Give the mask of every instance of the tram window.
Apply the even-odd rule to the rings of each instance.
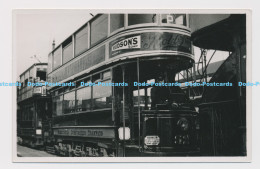
[[[85,82],[83,81],[77,81],[76,84],[76,88],[82,87],[81,84],[81,82]]]
[[[92,77],[92,82],[94,83],[101,80],[100,75],[100,73],[97,74],[93,76]]]
[[[67,62],[73,58],[73,46],[71,42],[64,47],[63,48],[63,64]]]
[[[48,59],[48,69],[47,67],[48,72],[51,72],[52,70],[52,54],[49,54]]]
[[[187,26],[186,19],[186,14],[162,14],[162,16],[161,14],[162,18],[161,22],[163,23],[174,24]]]
[[[53,69],[55,69],[61,65],[61,56],[60,47],[54,51],[53,56]]]
[[[124,27],[124,14],[110,14],[110,31],[111,33],[120,28]]]
[[[22,87],[21,85],[22,88],[24,85],[24,76],[21,76],[21,81],[20,79],[21,82]]]
[[[28,84],[28,79],[25,79],[25,86],[29,85]]]
[[[91,25],[91,45],[93,45],[101,41],[102,40],[107,37],[108,33],[108,15],[106,14],[104,14],[100,16],[93,21],[92,21],[90,25]]]
[[[141,24],[150,23],[156,23],[157,21],[157,15],[155,14],[129,14],[128,17],[128,23],[129,27],[131,25]]]
[[[70,90],[69,86],[65,86],[67,87],[64,87],[64,92],[68,92]]]
[[[82,89],[77,90],[76,107],[76,111],[86,111],[91,109],[91,87],[86,87],[84,88],[80,88]]]
[[[139,90],[140,102],[140,107],[145,107],[145,89],[141,89]],[[138,90],[134,90],[133,93],[133,99],[134,107],[137,108],[138,106]]]
[[[36,77],[39,77],[40,80],[45,81],[46,81],[46,71],[42,71],[38,70],[36,74]]]
[[[111,97],[112,93],[112,87],[110,86],[105,86],[99,85],[101,86],[95,85],[97,86],[93,86],[93,98],[94,102],[93,109],[94,109],[111,108],[112,106],[112,101]],[[107,81],[102,82],[105,84],[111,83],[111,80],[109,80]]]
[[[63,106],[64,114],[73,113],[75,110],[75,91],[71,92],[64,94]]]
[[[54,92],[52,92],[52,96],[58,96],[58,91],[57,90]]]
[[[84,27],[83,27],[80,31],[75,34],[75,55],[77,56],[87,50],[88,46],[88,27],[86,26]]]
[[[63,95],[55,97],[53,99],[53,114],[57,116],[62,115],[62,109]]]
[[[103,72],[102,75],[102,79],[107,79],[111,77],[111,74],[110,69],[109,71]]]
[[[28,110],[29,110],[28,113],[28,120],[31,121],[32,121],[33,115],[33,110],[34,110],[33,106],[30,106]]]
[[[151,109],[151,88],[153,87],[149,87],[149,88],[140,89],[139,91],[140,101],[140,107],[144,109],[144,108],[147,109]],[[133,93],[133,99],[134,107],[137,108],[138,106],[138,90],[134,90]],[[145,89],[147,92],[146,96],[145,94]]]
[[[64,89],[65,88],[61,88],[58,90],[58,94],[59,94],[63,93]]]

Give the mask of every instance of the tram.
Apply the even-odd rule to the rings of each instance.
[[[47,63],[35,63],[24,72],[20,75],[20,79],[19,83],[22,85],[17,88],[17,129],[18,143],[20,144],[29,146],[34,148],[38,147],[42,147],[44,142],[43,123],[51,118],[51,97],[47,94],[46,90],[46,86],[42,85],[36,86],[30,85],[34,83],[44,84],[46,80],[47,68]]]
[[[191,16],[192,20],[197,23],[193,26],[192,39],[194,45],[203,49],[202,51],[212,49],[210,50],[225,51],[229,52],[229,56],[222,64],[212,77],[209,82],[212,83],[216,82],[221,83],[232,83],[233,85],[229,87],[206,87],[202,97],[202,101],[199,106],[200,129],[201,141],[201,155],[206,156],[246,156],[247,152],[246,143],[247,145],[246,132],[246,86],[238,86],[238,82],[247,82],[246,71],[246,14],[224,14],[220,15],[208,14],[209,15]],[[204,20],[203,22],[199,21]]]
[[[199,129],[198,115],[189,99],[179,86],[158,86],[150,84],[175,84],[175,76],[178,72],[191,68],[194,62],[193,47],[190,38],[191,34],[189,26],[189,15],[185,14],[98,14],[58,45],[53,44],[53,49],[48,56],[48,82],[52,84],[67,84],[63,86],[46,86],[52,98],[52,113],[51,126],[46,131],[51,139],[45,144],[47,150],[63,156],[75,156],[79,157],[91,156],[96,157],[105,156],[118,157],[131,156],[183,156],[196,155],[199,151],[198,139]]]

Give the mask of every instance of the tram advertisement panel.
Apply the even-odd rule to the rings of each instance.
[[[130,35],[122,37],[119,38],[109,44],[110,50],[110,58],[114,57],[120,54],[129,53],[127,52],[141,51],[162,50],[166,50],[182,52],[191,53],[191,44],[190,37],[186,35],[176,33],[162,32],[147,32],[149,33],[145,33],[134,35]]]
[[[54,135],[59,136],[73,136],[84,137],[105,138],[115,138],[115,133],[113,129],[77,129],[73,128],[71,129],[54,129]]]

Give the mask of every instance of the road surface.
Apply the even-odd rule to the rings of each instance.
[[[42,150],[40,150],[34,149],[19,145],[17,145],[17,156],[20,157],[57,157],[56,155],[50,154]]]

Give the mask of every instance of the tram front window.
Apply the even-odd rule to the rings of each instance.
[[[128,14],[128,24],[129,26],[134,25],[140,24],[155,23],[157,22],[157,15],[155,14]]]
[[[186,15],[187,14],[162,14],[161,17],[162,17],[161,21],[162,23],[173,24],[182,25],[187,26]]]
[[[152,86],[148,86],[142,87],[139,89],[139,99],[138,96],[138,90],[133,90],[133,100],[134,110],[137,111],[139,106],[141,111],[143,110],[170,109],[178,107],[180,105],[187,103],[188,101],[186,94],[183,92],[179,86],[166,86],[162,85],[162,86],[159,84],[166,84],[166,83],[162,77],[158,77],[156,80],[152,79],[152,80],[148,80],[146,82],[147,84],[151,84],[151,81],[152,81],[153,85]],[[168,84],[170,84],[169,81]],[[139,100],[139,104],[138,103]]]

